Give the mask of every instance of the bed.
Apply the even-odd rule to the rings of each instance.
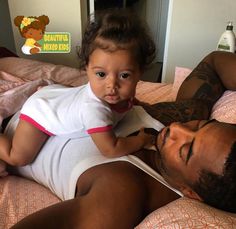
[[[2,124],[3,119],[15,113],[22,105],[29,95],[31,95],[38,87],[52,83],[59,83],[70,86],[75,86],[83,84],[87,82],[86,74],[74,68],[31,60],[27,59],[19,58],[4,48],[0,48],[0,123]],[[165,206],[155,211],[145,218],[135,229],[158,228],[236,228],[236,214],[232,214],[215,209],[197,201],[189,199],[184,197],[172,202]],[[22,218],[38,210],[61,201],[55,195],[46,188],[36,182],[12,175],[9,175],[0,179],[0,227],[5,229],[9,228]],[[138,84],[136,97],[140,100],[151,104],[163,101],[174,101],[179,87],[184,79],[191,71],[191,69],[176,67],[175,76],[175,80],[173,84],[156,83],[141,81]],[[211,117],[222,121],[226,120],[227,122],[236,123],[236,92],[230,91],[226,91],[215,105],[212,112]]]

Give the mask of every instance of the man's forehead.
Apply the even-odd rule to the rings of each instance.
[[[213,145],[210,144],[210,148],[214,148],[214,152],[212,153],[213,159],[217,159],[218,157],[218,170],[222,165],[222,170],[227,159],[231,151],[231,149],[234,144],[236,140],[236,124],[232,124],[223,122],[218,122],[218,121],[214,123],[217,125],[218,129],[217,131],[218,135],[218,136],[213,134],[213,140],[215,137],[215,141]],[[219,175],[219,170],[218,172]]]
[[[232,123],[223,122],[217,121],[214,122],[214,123],[221,128],[221,127],[233,129],[236,131],[236,124]]]
[[[236,139],[236,124],[234,124],[226,123],[226,124],[229,130],[230,129],[232,132],[230,132],[234,134],[233,135]],[[227,134],[227,131],[226,132]]]

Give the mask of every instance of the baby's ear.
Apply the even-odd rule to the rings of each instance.
[[[180,191],[184,194],[183,195],[189,198],[197,200],[202,202],[203,201],[201,197],[193,190],[189,187],[182,187]]]

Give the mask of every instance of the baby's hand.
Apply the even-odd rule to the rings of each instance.
[[[138,135],[141,139],[142,137],[143,143],[144,141],[144,145],[143,147],[148,149],[155,145],[156,137],[155,135],[150,135],[152,134],[145,133],[144,128],[141,128],[139,133]]]

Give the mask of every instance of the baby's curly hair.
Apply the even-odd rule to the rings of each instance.
[[[93,51],[97,48],[103,49],[107,51],[112,52],[119,49],[129,50],[133,54],[135,59],[139,65],[140,69],[143,70],[154,60],[155,56],[155,45],[151,37],[150,32],[146,23],[141,20],[132,10],[126,9],[110,9],[108,10],[96,12],[95,16],[90,18],[82,40],[82,44],[81,48],[79,52],[80,64],[80,69],[84,70],[88,64],[89,58]]]

